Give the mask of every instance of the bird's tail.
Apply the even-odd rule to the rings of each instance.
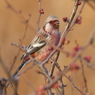
[[[21,64],[15,72],[12,77],[12,78],[16,78],[17,74],[19,73],[22,68],[28,64],[28,61],[27,63],[28,60],[23,60]],[[7,89],[11,84],[11,82],[9,82],[6,87]]]
[[[12,77],[16,77],[19,72],[23,67],[27,65],[26,62],[27,64],[27,60],[24,60],[15,72]]]

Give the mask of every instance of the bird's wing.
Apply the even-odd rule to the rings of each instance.
[[[26,49],[27,54],[24,54],[21,58],[21,60],[25,59],[29,54],[32,54],[36,52],[46,45],[46,42],[43,40],[42,40],[39,42],[29,46],[27,50]]]
[[[46,42],[40,37],[38,35],[34,37],[34,39],[32,40],[32,42],[29,44],[29,46],[26,48],[26,53],[22,55],[21,60],[25,59],[29,54],[32,54],[36,52],[46,45]],[[43,34],[45,37],[48,37],[48,35],[47,34]],[[27,54],[26,54],[27,53]]]

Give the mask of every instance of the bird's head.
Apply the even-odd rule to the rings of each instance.
[[[58,30],[59,28],[59,19],[55,16],[51,15],[46,19],[45,24],[43,28],[46,30],[44,31],[50,32],[54,30]]]

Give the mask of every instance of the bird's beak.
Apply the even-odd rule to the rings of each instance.
[[[54,26],[55,28],[59,28],[59,23],[60,25],[59,21],[55,21],[57,22],[54,22]]]

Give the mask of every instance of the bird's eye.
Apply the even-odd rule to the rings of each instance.
[[[48,22],[52,24],[54,22],[52,21]]]
[[[57,20],[53,20],[48,22],[52,25],[53,25],[54,28],[59,28],[59,21]]]

